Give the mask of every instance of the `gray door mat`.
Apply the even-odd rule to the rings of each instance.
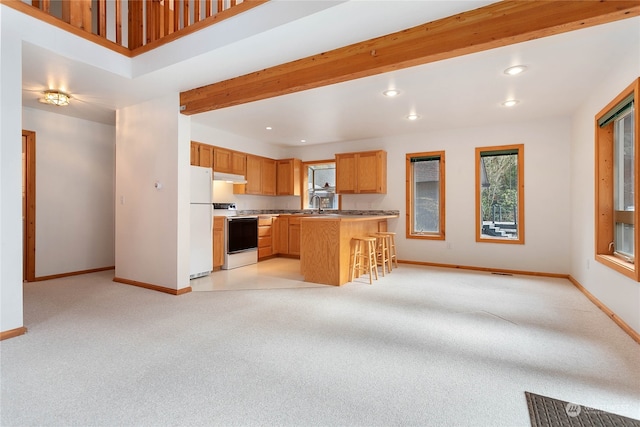
[[[626,417],[596,409],[528,392],[525,391],[532,427],[616,427],[620,426],[629,427],[640,427],[640,421]]]

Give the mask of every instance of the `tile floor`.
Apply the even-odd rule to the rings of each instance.
[[[274,258],[256,264],[229,270],[222,270],[214,272],[208,276],[191,280],[191,287],[194,292],[260,289],[277,289],[323,287],[329,285],[316,284],[303,281],[303,277],[300,271],[300,261],[296,259],[282,258]]]

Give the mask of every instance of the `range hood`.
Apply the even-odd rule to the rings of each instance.
[[[230,183],[239,184],[245,184],[248,182],[243,175],[234,174],[218,172],[214,171],[213,176],[213,181],[222,181]]]

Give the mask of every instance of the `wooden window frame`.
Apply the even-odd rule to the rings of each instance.
[[[513,145],[478,147],[475,150],[475,170],[476,174],[475,185],[476,213],[475,217],[476,229],[476,242],[482,243],[525,244],[525,230],[524,213],[525,209],[524,200],[525,200],[524,193],[524,144],[513,144]],[[517,216],[518,226],[517,224],[518,235],[517,239],[506,239],[482,237],[481,214],[481,167],[480,162],[482,153],[504,151],[517,151],[518,153],[518,212]]]
[[[595,257],[596,261],[636,281],[640,281],[640,272],[637,253],[640,233],[638,227],[634,227],[634,247],[636,252],[633,263],[616,255],[610,244],[614,239],[614,202],[613,149],[614,145],[613,134],[613,121],[603,127],[599,126],[598,121],[613,109],[629,95],[633,93],[635,105],[634,113],[634,154],[635,170],[634,183],[635,191],[634,198],[636,207],[640,207],[640,175],[637,169],[640,164],[640,109],[637,102],[640,98],[640,78],[638,78],[603,108],[595,117]],[[640,210],[636,209],[633,213],[634,224],[640,224]]]
[[[301,187],[300,206],[301,210],[306,210],[311,209],[307,207],[305,202],[308,198],[308,167],[314,165],[332,163],[336,163],[335,157],[331,159],[307,161],[301,162],[300,175],[300,182]],[[342,210],[342,195],[335,193],[338,198],[338,206],[337,210],[340,211]],[[324,210],[332,212],[336,210],[332,209],[330,210]]]
[[[434,151],[430,152],[410,153],[406,154],[406,239],[412,239],[435,240],[445,240],[445,163],[445,151]],[[413,169],[411,159],[420,157],[439,157],[439,232],[415,232],[413,229],[414,196],[413,191]]]

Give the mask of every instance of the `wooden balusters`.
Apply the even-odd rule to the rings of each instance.
[[[199,22],[214,17],[224,11],[225,18],[220,16],[219,19],[224,19],[268,1],[269,0],[254,0],[250,3],[239,0],[59,0],[61,7],[51,10],[51,0],[31,0],[32,6],[75,27],[104,39],[105,43],[99,43],[109,47],[107,40],[132,51],[170,35],[182,31]],[[128,5],[128,17],[123,17],[123,1]],[[229,9],[237,5],[243,5],[236,11],[226,13]],[[127,30],[128,40],[123,40],[123,27]]]

